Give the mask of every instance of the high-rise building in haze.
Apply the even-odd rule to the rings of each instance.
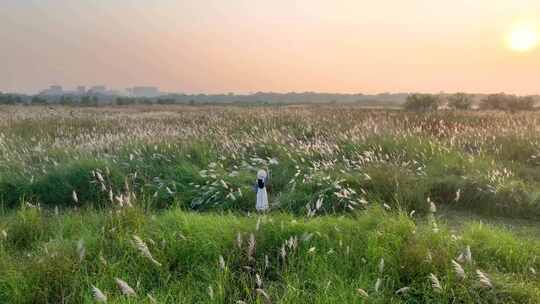
[[[62,86],[57,85],[53,85],[49,87],[50,88],[45,90],[41,92],[40,91],[40,95],[63,95],[64,93]]]
[[[85,95],[86,93],[86,87],[84,86],[78,86],[77,89],[77,91],[76,91],[78,95]]]
[[[88,91],[89,94],[105,94],[107,90],[105,86],[92,86]]]
[[[135,87],[127,89],[127,90],[132,97],[142,97],[151,98],[160,96],[160,92],[158,88],[156,87],[142,86],[138,86],[140,87]]]

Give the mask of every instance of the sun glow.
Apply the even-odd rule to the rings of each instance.
[[[525,24],[520,24],[522,25],[515,26],[509,34],[508,33],[507,40],[508,45],[513,51],[524,52],[529,51],[535,48],[538,44],[539,40],[539,36],[537,31],[535,27],[531,25]]]

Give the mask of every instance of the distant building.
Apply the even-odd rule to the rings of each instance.
[[[121,92],[122,91],[114,90],[107,90],[105,93],[105,95],[110,96],[122,96],[126,94]]]
[[[85,95],[86,93],[86,87],[84,86],[78,86],[77,89],[76,93],[78,94],[76,95]]]
[[[53,85],[49,87],[50,88],[45,90],[41,92],[40,91],[40,95],[44,95],[57,96],[63,95],[64,93],[62,86],[54,85]]]
[[[101,95],[105,95],[105,94],[107,90],[105,86],[92,86],[88,91],[89,94],[93,95],[97,95],[97,94]]]
[[[160,96],[160,92],[158,88],[156,87],[149,87],[142,86],[138,87],[135,87],[128,89],[129,94],[133,97],[141,97],[152,98]]]

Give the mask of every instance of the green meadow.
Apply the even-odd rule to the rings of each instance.
[[[540,230],[535,229],[540,219],[540,114],[535,112],[449,111],[422,113],[335,105],[303,106],[220,107],[214,106],[152,106],[85,108],[57,107],[0,107],[0,303],[465,303],[540,303]],[[253,186],[258,168],[268,170],[270,212],[256,213]]]

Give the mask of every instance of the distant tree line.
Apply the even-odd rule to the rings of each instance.
[[[397,106],[403,103],[408,93],[397,93],[393,94],[387,93],[373,95],[357,94],[341,94],[308,92],[300,93],[270,93],[259,92],[254,94],[236,95],[231,93],[227,94],[168,94],[153,98],[137,97],[113,96],[100,94],[96,95],[83,96],[71,94],[65,95],[30,95],[0,94],[0,104],[53,105],[57,104],[62,105],[85,106],[107,105],[162,104],[205,105],[234,104],[244,105],[289,104],[318,103],[323,104],[330,103],[359,104],[369,106],[378,106],[382,105],[393,106]]]
[[[422,94],[416,93],[407,96],[404,106],[405,110],[416,111],[434,111],[442,109],[455,110],[470,110],[474,108],[482,110],[517,111],[527,111],[536,110],[537,96],[519,96],[501,93],[485,95],[475,104],[474,95],[463,93],[458,93],[450,95],[436,94]]]
[[[170,94],[153,98],[100,95],[64,95],[58,96],[40,95],[5,94],[0,92],[0,105],[64,105],[69,106],[92,107],[104,105],[117,105],[121,106],[138,105],[168,105],[172,104],[189,105],[213,105],[228,104],[243,105],[294,104],[351,104],[367,106],[403,106],[406,110],[415,111],[432,111],[444,109],[455,110],[468,110],[473,109],[511,111],[525,111],[535,109],[538,96],[527,96],[523,97],[501,93],[488,95],[478,95],[462,93],[450,94],[413,94],[399,93],[393,94],[387,93],[374,95],[354,94],[339,94],[307,92],[303,93],[258,93],[245,95],[225,94],[215,94],[211,95],[201,94],[190,95],[184,94]]]
[[[489,95],[481,101],[480,106],[481,109],[497,110],[508,111],[523,111],[530,110],[534,109],[536,104],[535,99],[531,96],[522,96],[509,95],[501,93]]]
[[[22,104],[24,101],[23,97],[19,95],[9,94],[4,94],[0,93],[0,104],[7,105],[13,105]]]

